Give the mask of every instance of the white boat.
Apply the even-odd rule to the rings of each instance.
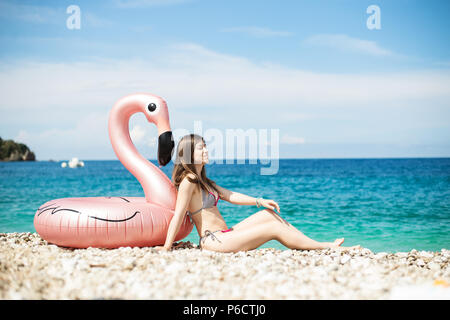
[[[64,162],[61,165],[62,168],[66,168],[67,166],[71,168],[84,167],[84,162],[79,160],[78,158],[74,157],[68,163]]]

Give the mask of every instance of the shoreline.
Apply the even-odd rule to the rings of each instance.
[[[159,252],[150,247],[138,248],[124,247],[116,249],[89,248],[85,249],[64,248],[49,244],[36,233],[0,233],[0,299],[179,299],[183,300],[214,299],[224,300],[231,299],[332,299],[450,299],[450,250],[430,251],[416,251],[391,253],[381,252],[375,254],[368,249],[343,252],[334,249],[312,250],[282,250],[267,248],[235,253],[220,253],[198,249],[196,244],[186,242],[172,252]]]

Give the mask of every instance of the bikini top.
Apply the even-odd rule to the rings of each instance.
[[[217,205],[218,199],[219,201],[219,195],[216,199],[214,194],[208,191],[208,194],[205,190],[201,189],[202,193],[202,204],[203,202],[202,208],[196,211],[191,213],[188,210],[188,215],[191,216],[199,212],[203,209],[205,208],[209,208]]]

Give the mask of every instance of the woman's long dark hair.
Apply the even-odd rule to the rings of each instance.
[[[180,184],[185,177],[190,173],[196,176],[192,180],[188,175],[187,179],[192,183],[195,183],[199,187],[206,191],[215,190],[220,195],[219,191],[217,190],[215,182],[207,177],[205,166],[203,166],[199,177],[196,172],[194,162],[194,155],[195,145],[200,142],[204,143],[204,139],[200,136],[196,134],[190,134],[183,137],[178,144],[176,154],[176,158],[172,174],[172,180],[177,190],[178,190]]]

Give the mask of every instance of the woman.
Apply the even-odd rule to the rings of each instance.
[[[172,176],[173,183],[178,191],[175,212],[169,226],[165,244],[155,248],[165,251],[171,250],[173,242],[185,217],[186,210],[195,225],[200,238],[199,246],[203,249],[222,252],[232,252],[252,250],[271,240],[277,240],[288,248],[308,250],[327,248],[360,248],[359,246],[349,247],[340,247],[344,239],[337,239],[333,242],[318,242],[309,238],[277,214],[274,210],[280,211],[279,205],[273,200],[253,197],[225,189],[206,177],[206,172],[204,167],[209,161],[205,142],[201,136],[195,134],[191,134],[183,137],[178,144],[175,164]],[[239,205],[254,205],[265,208],[245,219],[231,228],[228,228],[217,207],[217,203],[220,199]]]

